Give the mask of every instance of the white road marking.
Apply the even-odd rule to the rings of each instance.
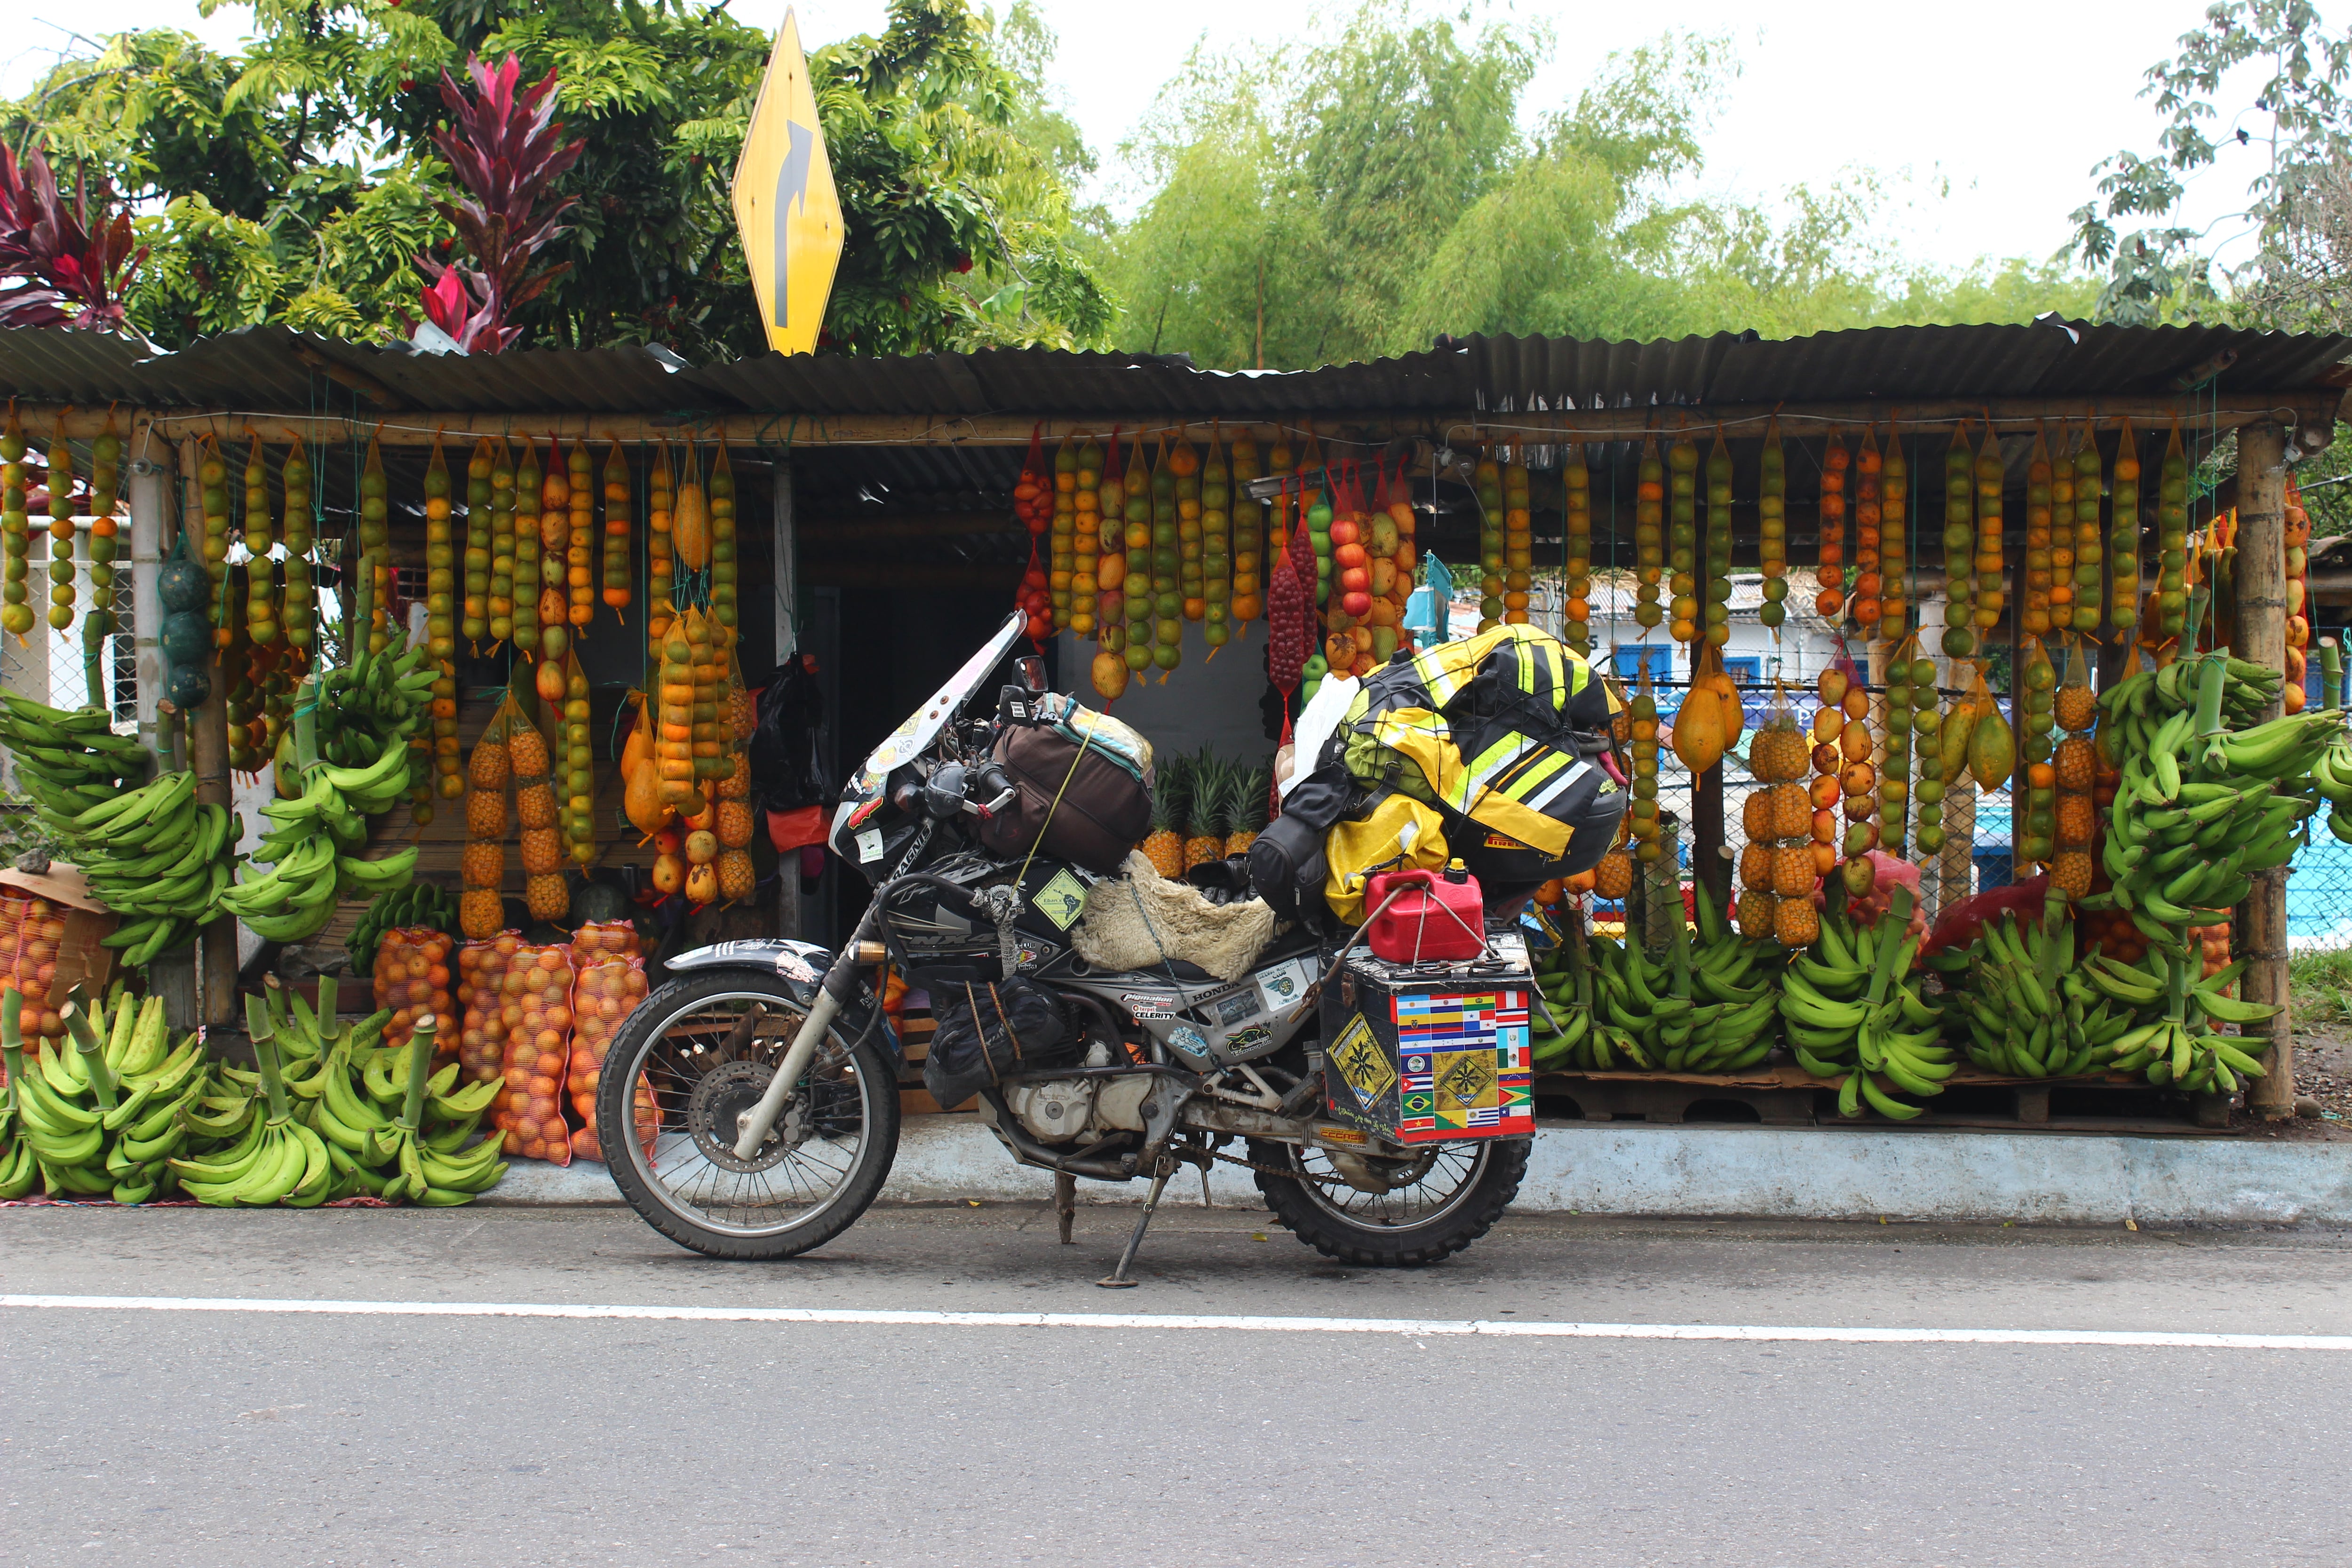
[[[1184,1314],[963,1311],[792,1308],[340,1300],[0,1294],[0,1308],[293,1314],[524,1318],[903,1326],[1386,1334],[1409,1337],[1465,1337],[1913,1344],[1986,1344],[2195,1349],[2352,1351],[2352,1335],[2228,1333],[2086,1330],[1960,1329],[1525,1321]]]

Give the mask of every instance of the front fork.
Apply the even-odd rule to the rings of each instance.
[[[752,1159],[782,1114],[791,1099],[793,1087],[809,1069],[823,1037],[856,993],[858,969],[869,961],[864,950],[881,920],[882,899],[875,898],[850,940],[844,944],[824,976],[816,997],[759,1102],[740,1118],[734,1152],[740,1161]]]

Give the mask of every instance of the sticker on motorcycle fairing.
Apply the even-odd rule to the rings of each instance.
[[[1178,1025],[1169,1032],[1165,1038],[1168,1045],[1181,1053],[1196,1058],[1206,1059],[1210,1054],[1207,1040],[1201,1031],[1189,1025]]]
[[[1150,1019],[1154,1020],[1172,1018],[1175,1015],[1170,1004],[1172,999],[1163,995],[1122,994],[1120,999],[1131,1015],[1139,1020]]]
[[[1061,950],[1053,944],[1041,942],[1033,944],[1025,943],[1017,946],[1016,959],[1019,965],[1025,969],[1037,967],[1059,953]]]
[[[1319,1142],[1360,1147],[1369,1142],[1367,1135],[1361,1131],[1328,1124],[1316,1124],[1314,1128],[1315,1136]]]
[[[1239,990],[1217,1000],[1213,1005],[1219,1023],[1229,1026],[1258,1015],[1261,1009],[1255,994],[1248,990]]]
[[[1262,972],[1253,978],[1268,1014],[1278,1016],[1304,999],[1315,973],[1313,963],[1304,959],[1294,959],[1274,968]]]
[[[1087,891],[1067,869],[1062,869],[1031,898],[1035,908],[1061,930],[1067,931],[1075,924],[1084,911]]]
[[[1265,1025],[1254,1025],[1229,1032],[1225,1038],[1225,1046],[1230,1053],[1242,1054],[1255,1050],[1265,1045],[1272,1038],[1272,1028]]]
[[[884,853],[883,836],[879,829],[866,829],[857,834],[856,840],[861,864],[880,860]]]
[[[797,954],[786,952],[777,953],[773,961],[774,968],[781,976],[806,984],[815,984],[820,977],[808,963]]]
[[[1373,1110],[1382,1097],[1398,1083],[1395,1068],[1363,1016],[1359,1013],[1347,1026],[1328,1053],[1328,1060],[1366,1111]]]

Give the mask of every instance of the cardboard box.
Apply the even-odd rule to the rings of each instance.
[[[120,926],[121,918],[94,898],[79,870],[62,862],[53,862],[47,873],[33,873],[0,867],[0,889],[43,899],[66,907],[66,922],[48,993],[48,1005],[55,1009],[78,982],[87,995],[96,996],[112,980],[118,952],[100,944]]]

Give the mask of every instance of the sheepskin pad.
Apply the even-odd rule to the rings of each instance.
[[[1256,898],[1217,906],[1187,883],[1164,879],[1139,851],[1129,853],[1120,877],[1096,884],[1088,897],[1085,914],[1074,934],[1075,950],[1092,965],[1109,971],[1146,970],[1171,960],[1192,963],[1222,980],[1234,981],[1244,975],[1273,933],[1275,916],[1268,903]]]

